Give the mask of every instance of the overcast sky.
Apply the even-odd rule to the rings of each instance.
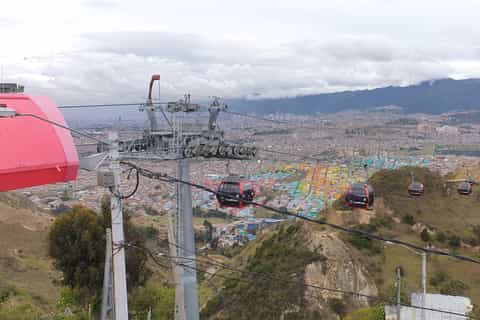
[[[354,0],[322,1],[240,0],[233,1],[195,0],[185,1],[141,0],[127,1],[105,0],[27,0],[2,2],[0,14],[0,62],[4,81],[24,83],[28,92],[51,95],[59,104],[141,101],[145,98],[148,79],[153,72],[162,75],[162,96],[166,99],[176,98],[189,91],[196,99],[214,95],[224,97],[280,97],[392,85],[405,85],[429,79],[448,77],[480,77],[480,0],[415,0]]]

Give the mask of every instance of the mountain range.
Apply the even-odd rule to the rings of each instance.
[[[313,114],[320,113],[325,114],[351,110],[360,111],[379,107],[390,106],[401,107],[404,113],[415,113],[438,114],[456,110],[480,110],[480,79],[472,79],[456,80],[447,78],[443,79],[425,81],[418,84],[406,86],[391,86],[366,90],[359,90],[282,98],[266,99],[238,99],[229,101],[230,108],[235,111],[259,113],[263,114],[280,113],[303,114]]]

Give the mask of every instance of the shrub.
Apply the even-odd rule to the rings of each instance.
[[[464,294],[467,289],[469,289],[469,286],[459,280],[449,280],[440,287],[440,293],[448,295],[460,296]]]
[[[384,306],[380,304],[380,306],[369,308],[364,308],[356,311],[350,314],[345,318],[343,319],[348,320],[384,320],[385,318]]]
[[[332,299],[328,299],[328,305],[331,310],[336,314],[342,318],[346,315],[347,310],[347,306],[343,301],[342,299],[334,298],[330,298]]]
[[[430,235],[427,229],[425,228],[424,228],[421,233],[420,236],[422,240],[422,241],[426,242],[430,241]]]
[[[452,235],[448,240],[448,245],[455,248],[459,247],[461,243],[461,239],[460,237],[456,235]]]
[[[441,270],[439,270],[434,273],[434,274],[430,279],[429,281],[432,286],[437,287],[441,286],[444,282],[448,280],[448,274]]]
[[[152,285],[148,285],[145,287],[140,287],[133,292],[134,294],[130,297],[129,302],[130,319],[135,320],[142,320],[147,318],[148,310],[152,309],[152,319],[156,320],[171,319],[174,313],[175,301],[175,297],[174,288],[168,287],[156,287]]]
[[[442,243],[445,243],[447,239],[447,237],[445,233],[440,231],[436,234],[436,240]]]
[[[402,223],[410,225],[414,225],[415,224],[415,220],[413,216],[414,215],[409,214],[405,214],[404,216],[403,214],[402,220],[401,218]]]

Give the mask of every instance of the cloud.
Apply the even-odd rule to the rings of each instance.
[[[220,40],[214,41],[197,34],[185,33],[159,32],[129,31],[121,32],[99,33],[84,34],[84,38],[88,43],[89,48],[95,51],[108,52],[120,54],[132,54],[144,57],[158,57],[173,60],[177,60],[188,61],[194,63],[208,62],[209,63],[245,63],[248,58],[254,54],[254,51],[240,43],[234,43]]]
[[[5,28],[10,28],[15,26],[18,25],[19,21],[11,18],[10,17],[0,16],[0,27]]]
[[[166,99],[177,99],[189,91],[194,99],[202,99],[215,95],[227,98],[248,97],[255,93],[256,97],[281,97],[394,85],[406,85],[430,79],[457,75],[463,77],[480,77],[480,69],[477,62],[479,51],[454,41],[449,45],[430,43],[420,47],[375,35],[358,36],[346,35],[310,41],[298,40],[275,44],[261,44],[243,39],[212,39],[198,34],[187,33],[126,31],[125,32],[89,33],[82,36],[82,50],[64,53],[46,61],[40,60],[26,63],[21,66],[11,66],[9,74],[17,81],[25,84],[27,91],[51,95],[61,104],[141,101],[145,100],[148,81],[151,74],[160,73],[162,97]]]
[[[116,2],[111,0],[84,0],[83,2],[82,0],[82,5],[86,7],[97,9],[111,9],[116,8],[120,5]]]

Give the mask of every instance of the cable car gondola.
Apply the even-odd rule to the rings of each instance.
[[[414,174],[415,173],[411,172],[411,182],[409,186],[408,187],[408,192],[410,196],[417,196],[415,197],[421,196],[424,192],[424,184],[415,180]]]
[[[241,208],[245,205],[244,201],[253,201],[255,195],[255,191],[251,183],[239,176],[233,176],[233,175],[225,178],[220,184],[218,188],[218,193],[216,196],[218,201],[222,207],[234,207]]]
[[[459,183],[457,187],[457,192],[461,195],[470,195],[472,192],[472,183],[471,183],[468,181],[464,181],[460,183]]]
[[[424,187],[423,183],[417,181],[413,181],[409,186],[408,189],[408,193],[412,196],[421,196],[424,192]]]
[[[359,208],[369,209],[373,208],[374,200],[374,190],[372,186],[366,183],[353,183],[348,190],[345,198],[347,206],[354,208],[354,207]]]

